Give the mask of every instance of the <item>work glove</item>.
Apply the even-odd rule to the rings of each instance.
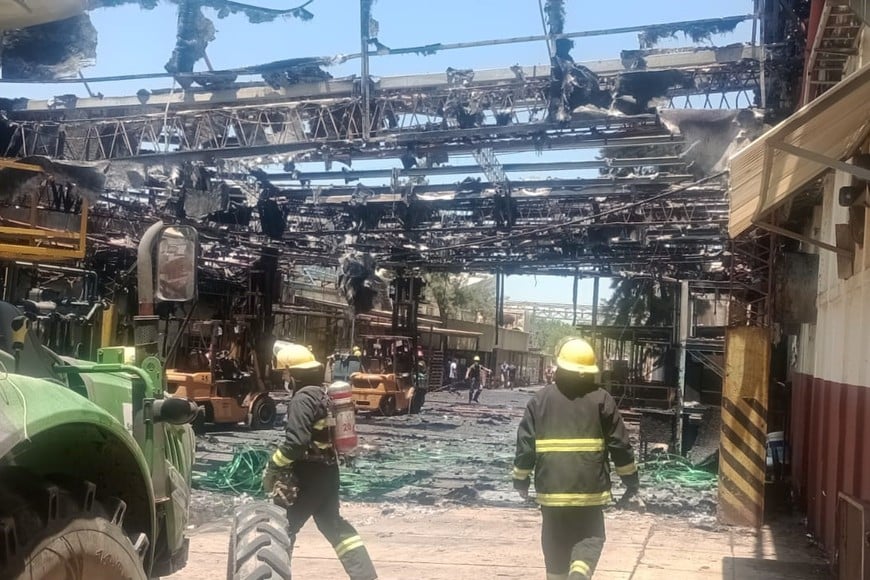
[[[298,482],[290,467],[280,467],[270,460],[263,473],[262,482],[264,490],[269,498],[278,506],[286,509],[294,504],[298,495]]]
[[[523,499],[528,499],[529,495],[530,482],[530,478],[523,479],[513,479],[513,487]]]

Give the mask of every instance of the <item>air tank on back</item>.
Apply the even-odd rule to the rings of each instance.
[[[357,447],[358,443],[355,421],[355,405],[352,398],[352,386],[346,382],[340,381],[331,384],[326,390],[331,403],[334,426],[334,446],[337,453],[342,454],[350,453]]]

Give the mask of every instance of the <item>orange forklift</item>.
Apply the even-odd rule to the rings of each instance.
[[[211,319],[190,321],[192,310],[175,331],[171,357],[167,356],[167,387],[170,394],[196,402],[202,410],[194,426],[202,430],[205,423],[222,424],[244,423],[252,429],[271,429],[277,418],[277,404],[270,394],[270,387],[283,391],[283,382],[276,378],[270,367],[272,360],[273,301],[280,293],[280,279],[278,275],[277,252],[265,247],[259,259],[254,261],[247,273],[245,285],[240,287],[238,282],[222,282],[215,280],[201,287],[198,314],[207,314]]]
[[[272,399],[256,364],[252,364],[253,372],[245,370],[244,360],[249,357],[256,359],[256,352],[244,352],[244,329],[237,324],[230,325],[218,320],[196,321],[190,325],[189,331],[185,332],[189,355],[179,362],[175,368],[167,369],[167,389],[170,394],[196,402],[203,409],[194,426],[201,429],[205,423],[222,424],[246,423],[251,429],[271,429],[275,422],[277,413],[276,402]]]
[[[425,401],[427,380],[425,365],[418,356],[411,339],[401,336],[363,336],[363,348],[354,348],[350,354],[337,354],[330,358],[329,370],[332,381],[341,380],[351,383],[353,400],[359,410],[378,412],[385,416],[404,413],[419,414]]]

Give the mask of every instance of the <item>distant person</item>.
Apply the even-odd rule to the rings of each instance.
[[[474,356],[472,365],[468,367],[465,378],[469,381],[469,403],[474,402],[479,402],[479,398],[482,391],[482,387],[483,373],[491,372],[490,370],[480,364],[480,356]]]
[[[507,361],[505,361],[500,365],[500,370],[501,384],[503,388],[509,387],[508,382],[509,378],[508,375],[508,371],[509,367]]]
[[[508,375],[508,387],[511,391],[515,385],[517,372],[517,368],[515,364],[510,364],[507,371]]]
[[[449,383],[455,383],[458,379],[458,361],[454,358],[449,362],[448,375]]]
[[[627,431],[613,398],[595,382],[598,369],[596,356],[591,346],[583,339],[571,339],[558,352],[555,385],[545,386],[530,400],[518,429],[513,475],[514,488],[527,499],[533,470],[535,475],[536,498],[542,513],[542,544],[548,580],[591,580],[605,543],[604,507],[611,503],[610,457],[627,490],[621,501],[628,501],[638,494],[639,480]]]

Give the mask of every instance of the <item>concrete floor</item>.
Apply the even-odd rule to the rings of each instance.
[[[539,515],[534,508],[448,507],[352,503],[343,505],[343,514],[358,528],[376,564],[381,580],[417,579],[424,580],[479,580],[493,578],[533,579],[545,577],[539,543]],[[680,518],[623,512],[608,513],[608,541],[594,578],[598,580],[645,580],[652,579],[707,580],[812,580],[828,577],[828,568],[797,526],[755,530],[724,528],[713,531],[700,530]],[[206,524],[191,532],[191,552],[188,568],[170,578],[177,580],[221,580],[225,577],[229,521],[224,519]],[[340,579],[345,577],[328,543],[318,533],[312,522],[301,533],[294,557],[294,578]]]

